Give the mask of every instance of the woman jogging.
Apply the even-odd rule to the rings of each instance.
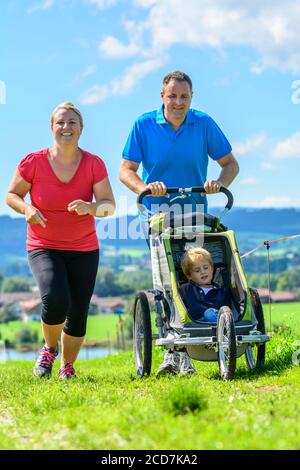
[[[58,353],[58,339],[61,338],[61,365],[58,376],[63,379],[75,377],[74,363],[82,346],[86,330],[87,315],[98,269],[99,253],[99,246],[96,234],[94,217],[105,217],[114,214],[115,203],[106,168],[102,159],[80,148],[78,142],[83,129],[83,120],[80,112],[72,103],[66,102],[57,106],[51,114],[51,128],[54,140],[53,145],[49,148],[31,153],[21,160],[9,186],[6,203],[17,212],[23,214],[27,223],[27,247],[29,264],[38,285],[42,301],[42,328],[45,342],[34,368],[34,375],[38,377],[47,377],[51,375],[53,363]],[[30,203],[25,201],[25,196],[30,193]]]

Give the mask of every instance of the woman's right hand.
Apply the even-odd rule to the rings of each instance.
[[[39,210],[33,206],[29,205],[27,205],[24,213],[26,222],[29,224],[39,224],[43,227],[45,228],[46,227],[46,223],[45,223],[47,220]]]

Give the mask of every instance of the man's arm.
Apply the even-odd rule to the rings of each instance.
[[[137,174],[138,166],[139,168],[139,163],[129,160],[123,158],[121,164],[119,172],[119,177],[120,181],[124,184],[131,190],[137,194],[139,194],[145,190],[149,188],[154,196],[160,196],[164,195],[166,191],[166,187],[163,182],[154,182],[147,184],[144,183]]]
[[[210,194],[214,193],[219,192],[221,186],[228,187],[232,182],[235,178],[239,172],[239,166],[237,161],[231,152],[220,159],[216,161],[221,167],[222,169],[219,176],[217,180],[207,180],[204,185],[205,190],[206,188],[206,193]]]
[[[139,168],[139,163],[129,160],[123,158],[121,162],[119,173],[119,178],[122,183],[126,185],[129,189],[138,194],[145,190],[147,185],[143,182],[137,174],[138,166]]]
[[[235,178],[239,172],[239,166],[237,161],[233,155],[234,154],[230,153],[218,160],[217,161],[222,168],[221,172],[218,178],[218,180],[221,184],[223,186],[228,187],[232,182]]]

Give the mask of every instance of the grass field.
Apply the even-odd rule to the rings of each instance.
[[[235,381],[226,382],[219,380],[217,363],[202,363],[194,361],[199,375],[188,378],[174,376],[157,379],[154,372],[149,378],[139,379],[135,374],[133,354],[128,352],[98,360],[78,360],[76,369],[78,377],[74,381],[61,382],[57,377],[58,364],[55,364],[53,377],[49,380],[33,380],[31,362],[8,362],[0,364],[0,385],[1,389],[0,412],[0,449],[7,449],[142,449],[146,450],[173,449],[300,449],[300,379],[299,366],[293,364],[291,359],[293,350],[292,343],[294,338],[276,335],[268,345],[266,365],[260,373],[249,373],[246,369],[244,358],[239,358]],[[153,372],[162,359],[162,350],[155,348],[153,356]]]
[[[119,449],[169,450],[222,449],[300,449],[300,367],[291,358],[300,359],[300,348],[295,342],[300,339],[300,303],[272,304],[272,319],[277,331],[267,345],[267,357],[265,366],[258,372],[247,372],[244,356],[238,359],[235,380],[228,382],[220,381],[217,363],[207,363],[194,361],[198,374],[188,378],[177,376],[156,378],[155,372],[163,357],[163,350],[154,346],[152,374],[149,378],[140,379],[136,376],[133,355],[130,351],[96,360],[81,360],[76,363],[77,380],[62,383],[57,377],[58,363],[54,367],[53,376],[49,381],[33,380],[31,361],[8,361],[0,364],[0,449]],[[89,318],[90,337],[104,337],[116,327],[113,322],[119,319],[114,316]],[[269,306],[265,306],[267,330],[269,322],[267,311]]]
[[[116,339],[116,333],[117,329],[116,328],[120,320],[119,315],[101,315],[97,316],[92,316],[88,318],[86,340],[109,339]]]
[[[147,248],[135,247],[122,247],[117,251],[117,255],[125,255],[130,256],[133,258],[148,257],[149,255],[149,251]],[[104,247],[103,251],[105,256],[109,257],[112,256],[116,256],[116,251],[114,250],[110,250],[105,247]]]
[[[95,340],[112,339],[113,341],[116,337],[116,327],[119,321],[119,315],[101,315],[97,316],[89,316],[87,326],[86,340],[90,341]],[[40,343],[42,340],[42,335],[40,323],[36,321],[32,322],[24,323],[20,321],[14,321],[6,324],[0,323],[0,331],[2,339],[7,339],[11,341],[13,340],[17,332],[24,327],[28,327],[33,329],[38,332]]]
[[[300,302],[291,302],[289,303],[275,303],[271,304],[271,318],[272,328],[270,328],[270,324],[269,305],[265,304],[263,306],[265,319],[266,329],[269,331],[274,329],[277,330],[279,326],[283,329],[288,330],[292,335],[300,337]]]
[[[281,329],[286,331],[300,339],[300,302],[293,302],[284,304],[278,303],[271,304],[271,318],[272,328],[270,328],[270,323],[269,306],[265,304],[263,307],[264,308],[266,328],[268,331]],[[86,341],[89,342],[107,340],[116,341],[118,326],[120,319],[118,315],[99,315],[97,316],[90,316],[88,319]],[[19,321],[14,321],[7,324],[0,324],[0,329],[1,339],[6,339],[13,341],[18,331],[26,326],[32,328],[38,332],[39,338],[39,342],[42,343],[42,334],[40,324],[39,322],[30,322],[25,324]],[[153,315],[152,323],[155,324],[155,316]]]

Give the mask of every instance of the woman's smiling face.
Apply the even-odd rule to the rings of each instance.
[[[69,109],[59,108],[55,114],[53,118],[52,132],[55,140],[58,144],[63,145],[70,144],[77,145],[79,139],[82,131],[79,117],[73,110]]]

